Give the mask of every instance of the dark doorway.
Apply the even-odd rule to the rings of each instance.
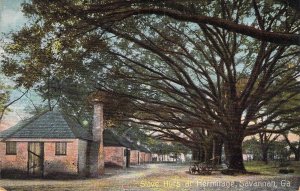
[[[38,142],[29,142],[28,145],[28,174],[31,176],[43,176],[44,164],[43,166],[44,160],[44,143]]]
[[[130,150],[128,149],[124,150],[126,151],[126,166],[127,168],[130,167]]]

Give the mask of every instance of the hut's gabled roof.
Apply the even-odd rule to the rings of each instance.
[[[104,147],[105,146],[114,146],[125,147],[130,148],[131,147],[129,141],[127,142],[124,137],[122,137],[118,135],[111,129],[104,129],[103,134]]]
[[[132,150],[138,150],[142,152],[150,153],[150,150],[143,146],[135,144],[135,143],[131,141],[127,138],[125,136],[121,136],[116,133],[113,129],[105,129],[103,133],[104,141],[104,146],[119,146],[129,148]]]
[[[123,137],[123,141],[126,142],[126,143],[131,150],[138,150],[142,152],[151,153],[151,151],[149,149],[142,145],[139,145],[127,139],[128,138]]]
[[[65,115],[58,111],[47,111],[40,114],[25,120],[23,120],[14,126],[4,131],[0,132],[0,139],[5,140],[11,138],[35,138],[39,139],[43,138],[62,139],[74,139],[76,138],[86,140],[92,140],[92,135],[77,122],[70,117]],[[139,150],[143,152],[150,152],[148,149],[129,140],[124,136],[120,136],[111,129],[104,129],[103,138],[104,146],[124,147],[129,148],[133,150]]]
[[[43,138],[64,139],[72,139],[77,138],[87,140],[92,140],[91,134],[71,118],[62,114],[61,112],[57,111],[48,111],[22,121],[16,125],[4,131],[0,132],[0,138],[6,139],[13,138]]]
[[[138,150],[142,151],[140,152],[151,153],[151,151],[149,149],[142,145],[139,145],[139,147],[140,149]]]
[[[123,144],[127,146],[125,147],[132,149],[133,150],[137,150],[136,147],[134,143],[124,136],[122,136],[121,139]]]
[[[119,138],[112,130],[108,129],[104,129],[103,134],[103,142],[104,146],[123,146],[120,141]]]

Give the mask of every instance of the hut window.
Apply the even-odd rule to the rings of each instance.
[[[16,142],[6,142],[6,155],[16,155]]]
[[[57,142],[56,144],[55,155],[66,155],[67,153],[67,143],[65,142]]]

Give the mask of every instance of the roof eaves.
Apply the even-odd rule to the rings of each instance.
[[[83,128],[79,123],[72,119],[64,114],[62,114],[63,119],[67,122],[68,126],[72,132],[75,138],[78,138],[84,140],[92,141],[93,139],[92,140],[92,135],[90,135],[90,133],[84,129]],[[78,129],[75,129],[76,128]]]
[[[2,141],[4,141],[8,139],[18,132],[19,131],[21,130],[31,123],[35,120],[42,116],[43,115],[49,111],[43,111],[45,112],[41,112],[41,113],[30,118],[24,120],[20,122],[19,123],[12,127],[8,129],[6,130],[8,130],[15,127],[16,126],[20,123],[25,122],[24,124],[23,124],[15,130],[9,134],[4,137],[3,137]],[[26,121],[27,120],[29,121]]]
[[[124,142],[122,141],[122,137],[118,136],[120,135],[117,135],[115,131],[111,130],[112,134],[113,134],[116,141],[121,145],[125,147],[127,147],[126,143],[125,145]]]

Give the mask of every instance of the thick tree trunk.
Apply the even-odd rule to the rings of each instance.
[[[222,154],[223,140],[221,138],[217,137],[215,140],[214,149],[214,156],[212,156],[216,159],[214,161],[215,163],[216,164],[220,164],[222,163],[221,158]]]
[[[295,155],[295,161],[299,161],[300,159],[300,154],[298,153],[296,154]]]
[[[263,147],[262,150],[262,161],[266,163],[264,164],[268,164],[268,148],[267,147]]]
[[[300,159],[300,141],[298,142],[298,146],[293,145],[288,138],[287,135],[283,135],[286,141],[289,146],[291,151],[294,153],[295,157],[295,161],[299,161]]]
[[[300,161],[300,152],[297,148],[297,152],[293,153],[295,154],[295,161]]]
[[[208,164],[212,164],[213,160],[212,162],[213,154],[213,141],[212,139],[208,146],[205,148],[205,162]]]
[[[199,161],[201,156],[200,155],[200,149],[196,150],[193,150],[192,157],[193,160],[195,161]]]
[[[228,145],[227,141],[222,140],[224,141],[224,148],[225,160],[228,162],[230,158],[228,149]]]
[[[295,153],[295,161],[300,161],[300,153],[298,152],[299,153]]]
[[[199,161],[201,162],[205,162],[205,152],[203,146],[200,150],[199,148]]]
[[[205,160],[205,153],[203,147],[199,147],[199,149],[197,150],[193,150],[192,152],[192,156],[193,160],[201,162],[204,162]]]
[[[198,160],[198,158],[199,152],[196,150],[192,150],[192,160]]]
[[[242,149],[242,139],[241,139],[237,137],[231,136],[231,139],[226,141],[227,151],[227,160],[229,165],[228,168],[234,170],[241,172],[245,172],[246,170],[244,166],[243,160]]]

